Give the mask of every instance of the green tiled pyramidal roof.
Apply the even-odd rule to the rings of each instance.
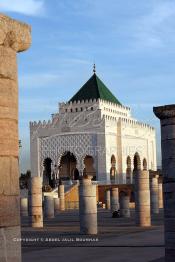
[[[96,99],[100,99],[104,100],[117,104],[121,105],[121,103],[119,101],[111,92],[99,78],[96,74],[95,72],[92,76],[80,89],[69,101],[70,102],[72,102],[80,100],[80,101],[85,100]]]

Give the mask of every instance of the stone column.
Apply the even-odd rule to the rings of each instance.
[[[161,136],[162,158],[162,162],[163,184],[163,188],[164,210],[164,224],[165,230],[164,228],[165,236],[165,262],[174,262],[175,256],[175,105],[166,105],[159,107],[154,107],[154,112],[157,117],[161,120]]]
[[[14,238],[20,238],[20,209],[19,186],[19,162],[18,155],[19,157],[18,130],[18,86],[17,63],[16,56],[17,52],[25,51],[29,48],[31,41],[30,26],[12,19],[6,16],[1,13],[0,16],[0,182],[0,257],[0,261],[11,262],[17,262],[21,261],[21,243],[13,241]]]
[[[151,213],[154,214],[158,214],[159,212],[159,202],[158,187],[158,175],[154,174],[155,173],[150,173],[150,190],[151,206]]]
[[[143,227],[147,227],[151,226],[150,206],[150,197],[149,178],[149,172],[146,170],[140,171],[142,170],[136,170],[135,172],[134,170],[135,184],[135,214],[136,224],[139,226]]]
[[[31,205],[30,209],[31,211],[30,222],[32,227],[35,228],[42,228],[43,226],[43,218],[42,201],[42,178],[37,176],[31,178],[31,190],[30,188],[31,196]]]
[[[112,188],[110,192],[111,194],[111,210],[112,212],[120,210],[119,209],[119,197],[118,188]]]
[[[97,234],[97,209],[96,190],[96,185],[93,185],[91,181],[91,179],[85,178],[84,178],[80,181],[79,192],[79,208],[80,226],[80,230],[81,234]]]
[[[59,185],[58,190],[58,194],[60,201],[60,211],[65,211],[65,196],[64,189],[64,185]]]
[[[120,216],[123,217],[130,217],[130,210],[129,206],[130,200],[129,196],[121,196],[120,199]]]
[[[21,216],[25,216],[23,217],[28,216],[28,199],[26,198],[21,198],[20,200],[20,204],[21,210],[20,208],[21,212]]]
[[[163,207],[163,189],[162,182],[162,178],[159,177],[159,180],[158,183],[159,181],[158,186],[159,202],[159,209],[162,209]]]
[[[110,198],[110,189],[109,189],[105,191],[105,199],[106,209],[110,210],[111,209],[111,205],[110,201],[111,203]]]
[[[55,215],[59,214],[60,212],[59,213],[60,209],[60,199],[58,198],[54,198],[54,211]]]
[[[54,218],[54,201],[53,196],[44,196],[44,214],[46,218]]]

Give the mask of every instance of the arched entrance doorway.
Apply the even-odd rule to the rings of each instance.
[[[52,187],[52,175],[51,177],[52,169],[51,167],[52,161],[50,158],[46,158],[43,163],[44,168],[43,175],[43,186],[48,186]]]
[[[134,183],[135,176],[135,172],[136,172],[141,169],[141,164],[140,157],[138,153],[135,153],[134,158],[133,165],[134,163],[133,177],[133,181]]]
[[[92,180],[96,180],[96,173],[95,169],[93,165],[94,165],[94,160],[92,156],[88,155],[87,155],[84,160],[84,163],[85,167],[83,171],[83,176],[91,176],[92,178]]]
[[[79,178],[79,172],[77,168],[76,167],[77,162],[75,157],[74,154],[68,151],[69,152],[65,152],[61,158],[59,168],[59,178],[64,181],[65,180],[78,180]]]
[[[135,153],[134,158],[134,170],[140,170],[141,166],[141,164],[140,157],[138,153]]]
[[[147,170],[147,162],[145,157],[143,160],[143,170]]]
[[[79,180],[80,176],[79,178],[79,172],[77,168],[73,168],[75,169],[72,169],[71,179],[74,180]]]
[[[111,158],[111,164],[110,173],[110,177],[111,183],[115,183],[116,181],[116,159],[114,155],[112,155]]]
[[[126,174],[126,182],[127,184],[131,184],[132,182],[132,178],[131,163],[131,159],[129,155],[127,158],[126,165],[127,163]]]

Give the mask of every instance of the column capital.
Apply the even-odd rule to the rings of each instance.
[[[175,118],[175,104],[170,104],[172,105],[166,105],[157,107],[153,107],[153,111],[156,116],[161,120],[169,118]]]
[[[30,26],[26,24],[13,19],[1,13],[0,14],[0,46],[2,46],[7,47],[12,49],[16,52],[21,52],[26,50],[30,47],[31,43],[31,28]]]

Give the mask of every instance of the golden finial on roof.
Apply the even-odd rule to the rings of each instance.
[[[96,66],[94,62],[93,68],[93,72],[95,75],[96,71]]]

